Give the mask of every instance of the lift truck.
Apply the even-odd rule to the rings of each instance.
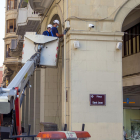
[[[74,138],[78,139],[78,134],[80,134],[80,136],[84,135],[86,133],[86,137],[89,137],[89,134],[85,132],[67,132],[69,131],[63,132],[42,132],[37,135],[30,135],[30,126],[29,126],[27,135],[22,135],[20,111],[21,107],[24,97],[24,92],[28,85],[29,87],[30,85],[29,80],[30,78],[33,74],[37,66],[38,67],[57,67],[58,63],[59,45],[59,39],[55,37],[50,37],[41,35],[37,35],[34,33],[26,33],[25,37],[24,35],[24,40],[22,56],[22,62],[24,65],[11,82],[8,86],[7,88],[0,88],[0,128],[1,140],[6,139],[15,139],[20,140],[21,138],[30,137],[37,137],[38,140],[45,139],[65,139]]]

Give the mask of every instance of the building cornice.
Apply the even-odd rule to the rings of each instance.
[[[2,64],[7,66],[8,65],[14,65],[21,64],[21,61],[11,61],[9,62],[5,62]]]
[[[79,35],[77,34],[86,35],[92,35],[105,36],[123,36],[124,34],[124,32],[96,32],[84,30],[70,30],[68,33],[68,35],[72,34]]]
[[[13,9],[9,10],[5,12],[6,16],[9,15],[13,14],[17,14],[17,9]]]
[[[17,38],[19,36],[9,36],[2,39],[4,40],[12,38]]]
[[[122,37],[124,34],[123,32],[97,32],[82,30],[70,30],[67,34],[67,41],[71,40],[75,40],[88,41],[104,41],[115,42],[113,41],[118,42],[122,42],[122,40],[123,42]]]

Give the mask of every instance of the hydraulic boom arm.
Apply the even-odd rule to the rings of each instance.
[[[0,114],[6,114],[10,113],[11,110],[14,105],[12,106],[9,105],[13,103],[13,99],[14,101],[18,96],[19,98],[19,96],[27,85],[31,75],[33,75],[35,69],[37,65],[39,65],[40,60],[40,56],[41,52],[42,49],[39,49],[37,53],[36,53],[26,62],[22,68],[11,82],[8,86],[7,88],[0,88]],[[19,94],[17,97],[17,92],[15,88],[17,87],[19,90]],[[22,99],[22,96],[21,97]]]

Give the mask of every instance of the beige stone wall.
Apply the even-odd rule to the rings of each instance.
[[[116,45],[117,41],[112,39],[113,35],[105,36],[104,40],[102,35],[94,37],[94,35],[90,34],[87,36],[79,32],[79,33],[70,32],[69,40],[70,38],[68,54],[70,66],[70,82],[71,88],[70,86],[71,101],[70,106],[71,104],[70,114],[71,124],[71,130],[81,130],[82,123],[86,124],[85,130],[91,133],[92,139],[114,139],[112,138],[118,139],[122,139],[122,125],[123,121],[122,112],[123,107],[122,102],[122,62],[121,51],[116,51]],[[89,101],[89,94],[106,94],[107,98],[106,102],[107,102],[106,106],[96,107],[98,106],[90,106]],[[73,41],[80,41],[80,49],[73,49]],[[116,37],[121,40],[121,35],[113,36]],[[113,137],[112,135],[113,132]]]
[[[68,13],[70,21],[71,29],[68,34],[67,39],[67,44],[66,48],[67,56],[67,65],[66,69],[67,77],[67,85],[68,101],[66,104],[66,113],[67,117],[68,130],[81,130],[82,124],[83,123],[87,124],[85,130],[90,132],[92,139],[106,139],[110,140],[115,139],[122,139],[122,129],[123,123],[122,110],[123,108],[122,101],[122,51],[116,51],[116,45],[118,41],[122,41],[122,33],[118,32],[113,32],[117,30],[113,25],[113,21],[104,21],[95,22],[94,19],[99,18],[103,18],[108,16],[108,5],[104,6],[106,4],[102,1],[103,5],[98,4],[99,9],[97,15],[93,14],[94,8],[97,5],[91,1],[81,0],[83,1],[69,1],[69,8]],[[98,94],[107,94],[107,105],[103,107],[91,107],[89,104],[89,93]],[[52,6],[47,18],[43,21],[42,28],[42,33],[46,26],[51,20],[55,14],[58,14],[62,24],[66,17],[66,9],[63,15],[61,15],[63,7],[61,2],[57,8]],[[62,102],[62,127],[64,123],[64,103],[64,93],[63,91]],[[73,47],[73,41],[80,41],[80,48],[76,50]],[[52,92],[55,88],[53,84],[51,83],[53,90],[47,89],[46,92],[47,94],[52,93],[50,96],[54,93]],[[89,31],[88,24],[92,22],[95,26],[95,28]],[[50,120],[48,116],[48,111],[45,112],[47,116],[45,121]],[[51,103],[50,106],[53,111],[52,113],[56,110],[52,108],[54,103]],[[79,20],[71,16],[76,16],[82,18]],[[62,77],[64,78],[63,74],[64,72],[62,68]],[[103,8],[102,12],[101,14],[99,10]],[[62,80],[62,88],[64,83],[63,79]],[[115,6],[111,9],[115,11]],[[50,69],[45,69],[49,72]],[[46,100],[50,98],[46,95],[47,99]],[[49,75],[51,76],[52,70]],[[116,129],[119,130],[116,133]],[[66,8],[64,4],[64,9]],[[118,6],[116,3],[116,7]],[[52,97],[52,101],[54,97]]]

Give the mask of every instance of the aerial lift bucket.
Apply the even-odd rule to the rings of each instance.
[[[30,33],[32,32],[28,33],[28,31],[24,37],[24,41],[22,55],[22,63],[26,63],[28,59],[30,59],[32,55],[36,53],[38,48],[39,47],[43,47],[42,52],[41,50],[40,61],[40,66],[53,67],[57,67],[58,61],[57,57],[58,59],[59,47],[59,39],[57,37],[53,37],[41,35],[37,35],[34,33]]]

